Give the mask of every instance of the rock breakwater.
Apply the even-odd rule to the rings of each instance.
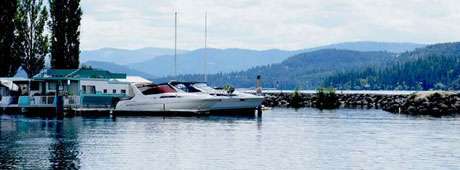
[[[424,92],[400,95],[401,94],[342,94],[340,93],[336,94],[338,103],[341,107],[350,108],[369,108],[382,109],[389,112],[416,115],[425,115],[440,116],[458,114],[460,113],[460,94],[452,92],[435,91],[433,92]],[[320,101],[317,94],[307,93],[299,93],[297,97],[291,93],[265,93],[266,99],[263,104],[264,106],[273,107],[317,107]]]

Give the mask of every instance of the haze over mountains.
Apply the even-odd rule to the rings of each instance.
[[[112,63],[108,62],[98,61],[87,61],[89,62],[85,62],[84,65],[88,65],[94,68],[104,69],[105,70],[109,70],[112,72],[121,73],[125,73],[128,75],[140,76],[143,77],[151,79],[157,77],[150,74],[133,69],[130,68],[126,66]]]
[[[230,49],[216,49],[212,48],[189,51],[183,50],[178,50],[177,67],[179,74],[202,74],[204,71],[204,55],[208,55],[208,73],[225,73],[243,71],[254,67],[272,64],[279,63],[292,56],[302,53],[323,49],[334,49],[351,50],[364,52],[369,51],[384,51],[397,53],[414,50],[416,48],[424,47],[426,45],[411,43],[398,43],[378,42],[362,41],[360,42],[350,42],[334,44],[312,48],[291,51],[274,49],[270,50]],[[173,74],[174,53],[173,49],[155,48],[146,48],[134,50],[130,50],[107,48],[81,52],[81,63],[90,65],[96,68],[107,69],[117,68],[120,72],[124,72],[149,78],[166,76]]]
[[[80,62],[95,61],[109,62],[117,64],[124,65],[144,61],[155,58],[155,57],[165,55],[170,55],[174,54],[174,49],[160,48],[154,48],[150,47],[148,48],[144,48],[132,50],[125,49],[107,48],[103,48],[95,50],[82,51],[80,55]],[[189,51],[183,50],[177,50],[178,54],[185,53]]]
[[[280,62],[290,56],[294,55],[296,52],[277,50],[266,50],[262,51],[242,49],[217,49],[210,48],[206,49],[199,49],[177,56],[177,70],[179,74],[199,74],[204,73],[204,56],[207,55],[208,65],[208,73],[212,74],[214,73],[238,71],[248,69],[255,66],[271,64]],[[160,56],[153,59],[129,65],[130,67],[159,76],[163,76],[172,75],[174,71],[174,58],[171,56]]]

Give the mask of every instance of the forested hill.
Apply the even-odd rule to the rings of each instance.
[[[433,55],[442,56],[448,57],[457,56],[460,54],[460,42],[457,42],[453,43],[446,43],[430,45],[423,48],[418,48],[413,51],[404,53],[400,57],[405,57],[409,59],[414,59],[421,58]]]
[[[386,52],[361,52],[348,50],[327,49],[310,52],[302,53],[289,58],[278,64],[255,67],[246,71],[223,74],[214,74],[208,76],[208,81],[210,85],[217,86],[221,86],[228,84],[238,87],[255,87],[255,79],[257,75],[261,75],[263,77],[264,87],[277,87],[285,89],[291,89],[296,88],[309,89],[318,87],[324,78],[332,75],[338,72],[342,72],[355,69],[363,68],[391,63],[396,58],[397,54]],[[172,79],[192,81],[196,81],[203,80],[203,75],[182,75],[176,78],[174,77],[167,77],[155,80],[155,82],[164,82]]]
[[[384,51],[396,53],[401,53],[409,51],[412,51],[418,48],[421,48],[427,46],[424,44],[408,43],[386,42],[385,42],[363,41],[359,41],[355,42],[348,42],[332,44],[318,47],[301,50],[301,51],[305,52],[309,52],[314,51],[325,49],[339,49],[357,51],[367,52],[370,51]]]
[[[323,85],[336,87],[342,89],[382,89],[391,90],[395,89],[414,90],[445,89],[460,89],[460,43],[447,43],[443,44],[437,44],[418,49],[414,51],[401,54],[398,58],[398,62],[390,66],[385,67],[369,68],[358,71],[345,71],[328,78],[323,83]]]

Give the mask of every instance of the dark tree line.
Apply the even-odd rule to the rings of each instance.
[[[17,71],[21,64],[21,60],[17,57],[17,53],[14,49],[15,41],[15,20],[17,12],[18,3],[14,0],[2,0],[0,3],[0,77],[10,77],[15,75]]]
[[[51,44],[52,42],[51,51],[51,66],[56,69],[75,69],[79,67],[80,41],[79,37],[80,35],[80,26],[82,11],[80,5],[80,0],[50,0],[50,5],[51,19],[50,26],[52,34]]]
[[[398,63],[392,66],[383,69],[373,68],[369,68],[363,71],[349,72],[340,73],[325,80],[325,84],[342,89],[353,89],[358,90],[365,89],[380,90],[378,89],[393,90],[428,90],[432,89],[447,90],[456,90],[460,89],[460,55],[456,57],[448,56],[431,56],[404,63]]]
[[[324,81],[324,85],[336,87],[340,89],[357,89],[355,90],[368,89],[405,90],[428,90],[432,89],[449,90],[456,90],[460,89],[460,43],[449,43],[447,44],[441,44],[430,46],[426,48],[417,50],[413,52],[404,54],[400,56],[400,61],[390,66],[369,68],[358,71],[350,71],[342,72],[328,78]]]
[[[26,72],[29,78],[40,72],[44,67],[45,61],[45,57],[49,55],[50,48],[51,46],[51,67],[55,69],[74,69],[79,67],[79,41],[80,31],[79,31],[82,12],[80,5],[80,0],[49,0],[50,8],[49,12],[42,0],[5,0],[0,2],[0,77],[10,77],[14,76],[20,66]],[[51,36],[47,35],[46,28],[50,28]],[[51,13],[51,20],[49,20],[49,13]]]

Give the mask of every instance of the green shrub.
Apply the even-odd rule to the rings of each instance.
[[[289,102],[291,107],[298,108],[302,106],[302,98],[298,88],[296,88],[294,92],[293,94],[292,92],[291,101]]]
[[[314,106],[321,109],[334,109],[339,107],[340,105],[338,98],[338,97],[334,88],[318,88],[316,94],[316,101],[314,102]]]

